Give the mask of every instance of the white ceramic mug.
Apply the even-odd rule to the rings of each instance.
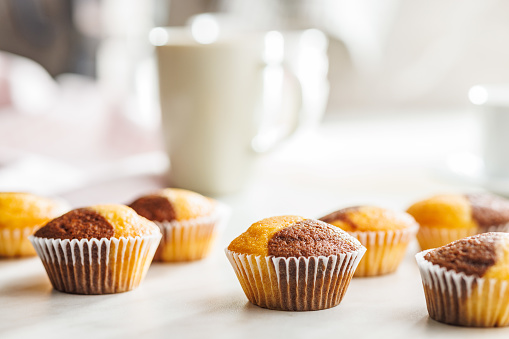
[[[295,77],[282,66],[277,44],[281,37],[274,33],[242,33],[225,36],[215,35],[213,26],[201,31],[201,36],[195,35],[191,27],[155,28],[151,33],[151,41],[156,47],[163,132],[170,161],[170,182],[172,186],[185,188],[210,195],[226,194],[240,190],[246,183],[258,151],[264,151],[295,130],[296,119],[288,119],[284,129],[266,122],[272,119],[277,110],[289,106],[289,110],[296,112],[300,110],[300,88]],[[266,45],[272,39],[272,55],[266,53]],[[290,92],[290,100],[282,100],[282,92]]]
[[[481,151],[484,167],[484,174],[487,178],[496,179],[509,179],[509,85],[478,85],[471,88],[469,92],[469,97],[472,103],[478,105],[481,145]]]

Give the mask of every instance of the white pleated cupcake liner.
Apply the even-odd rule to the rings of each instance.
[[[507,224],[494,225],[486,227],[483,227],[479,229],[479,233],[494,232],[509,232],[509,223],[505,223]]]
[[[427,261],[424,257],[429,250],[416,254],[416,259],[421,275],[429,316],[437,321],[450,324],[472,327],[496,327],[509,325],[509,282],[505,280],[487,279],[463,273],[458,273]]]
[[[155,256],[154,260],[159,261],[171,262],[196,260],[204,258],[211,252],[216,240],[225,228],[231,213],[231,208],[223,203],[216,202],[216,208],[213,214],[209,216],[186,220],[166,222],[155,222],[159,227],[162,233],[162,239]]]
[[[358,240],[367,249],[366,253],[360,262],[355,273],[355,277],[374,276],[387,274],[395,271],[405,256],[408,244],[414,239],[418,229],[418,225],[404,229],[380,231],[354,232],[347,232]]]
[[[49,239],[31,236],[29,238],[42,262],[54,288],[63,292],[81,294],[103,294],[124,292],[136,288],[142,281],[149,267],[161,238],[160,234],[144,236],[112,238],[71,240]]]
[[[493,232],[509,232],[509,224],[502,224],[482,228],[478,227],[454,229],[447,228],[427,227],[421,226],[417,234],[417,238],[421,248],[423,250],[440,247],[460,239],[480,233]]]
[[[36,253],[28,238],[31,235],[41,226],[32,226],[34,227],[29,227],[9,229],[8,228],[0,229],[0,257],[12,257],[31,256],[35,256]]]
[[[226,254],[249,301],[258,306],[271,309],[291,311],[309,311],[329,308],[339,305],[347,289],[359,262],[366,251],[363,247],[361,250],[344,254],[327,256],[290,258],[267,256],[260,256],[241,254],[225,249]]]
[[[453,241],[457,240],[479,233],[478,228],[458,229],[437,228],[429,227],[425,227],[421,226],[417,234],[417,238],[420,246],[422,250],[440,247],[449,243]]]

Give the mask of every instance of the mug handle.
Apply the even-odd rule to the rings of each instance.
[[[292,98],[289,102],[291,106],[291,119],[288,117],[293,123],[289,125],[286,123],[281,126],[275,126],[274,118],[273,114],[277,111],[283,111],[278,107],[264,107],[263,111],[263,115],[258,133],[251,141],[251,147],[254,152],[259,153],[266,153],[274,148],[283,141],[294,135],[305,120],[302,113],[303,100],[302,95],[302,86],[300,80],[287,64],[283,63],[278,65],[264,65],[264,78],[263,85],[264,97],[271,94],[265,92],[273,79],[270,79],[271,75],[277,77],[278,75],[282,77],[281,86],[277,90],[284,92],[285,88],[290,88],[291,93],[288,95]],[[279,107],[284,105],[283,94],[279,96]]]

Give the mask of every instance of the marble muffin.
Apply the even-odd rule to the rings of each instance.
[[[438,321],[456,325],[482,327],[496,327],[509,325],[509,233],[501,232],[488,232],[464,238],[441,247],[421,252],[416,257],[423,283],[427,306],[430,317]]]
[[[44,266],[54,288],[64,292],[82,294],[102,294],[123,292],[131,290],[137,287],[143,279],[153,258],[161,237],[160,229],[152,222],[140,216],[132,209],[123,205],[98,205],[76,209],[52,220],[35,232],[30,238]]]
[[[138,214],[152,221],[159,226],[163,236],[154,260],[160,261],[171,262],[197,260],[206,257],[211,251],[215,242],[227,220],[229,212],[226,206],[212,199],[188,190],[172,188],[167,188],[138,198],[129,204]]]
[[[227,256],[249,301],[261,307],[278,310],[301,311],[318,310],[333,307],[340,303],[346,291],[357,266],[365,250],[358,240],[338,228],[318,220],[289,215],[267,218],[253,224],[242,234],[233,240],[226,250]]]
[[[36,255],[35,251],[28,238],[32,234],[40,227],[50,220],[59,216],[68,210],[68,204],[59,199],[52,199],[27,193],[11,192],[0,192],[0,257],[12,257],[31,256]]]
[[[407,212],[414,217],[420,226],[417,236],[420,245],[423,250],[442,246],[451,242],[471,235],[493,231],[504,232],[509,231],[509,200],[503,198],[498,196],[486,193],[479,193],[475,194],[459,194],[437,195],[427,199],[418,202],[409,207]]]
[[[398,267],[405,255],[408,244],[415,239],[415,235],[418,229],[418,225],[412,216],[407,213],[373,206],[359,206],[341,209],[325,216],[319,219],[340,228],[356,238],[365,246],[367,250],[356,271],[355,276],[361,277],[387,274],[395,271]]]

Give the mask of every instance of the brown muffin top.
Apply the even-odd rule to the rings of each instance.
[[[472,207],[472,217],[478,224],[482,228],[509,223],[509,200],[498,196],[486,193],[478,193],[476,194],[467,194],[466,197]]]
[[[453,270],[458,273],[462,272],[468,275],[474,275],[483,277],[490,268],[496,264],[497,260],[497,254],[498,244],[503,240],[507,238],[508,234],[497,232],[490,232],[476,235],[455,241],[447,245],[431,250],[425,254],[424,259],[449,270]]]
[[[176,215],[175,210],[172,205],[170,201],[165,197],[153,194],[141,197],[137,199],[128,206],[133,208],[138,214],[150,220],[155,221],[163,222],[164,221],[171,221],[176,219]]]
[[[132,209],[123,205],[97,205],[84,208],[75,209],[49,222],[34,234],[37,237],[52,239],[95,239],[118,237],[127,237],[146,236],[160,234],[159,228],[152,222],[140,216]]]
[[[140,197],[131,203],[129,206],[142,216],[150,220],[160,222],[166,222],[186,220],[209,216],[213,213],[216,207],[216,202],[212,199],[206,197],[194,192],[182,189],[172,188],[168,188]]]
[[[359,211],[360,206],[354,206],[352,207],[344,208],[333,212],[322,217],[318,220],[331,224],[336,223],[342,223],[347,224],[349,228],[353,229],[357,229],[358,225],[354,221],[349,218],[349,213],[354,213]]]
[[[267,256],[286,257],[292,257],[327,256],[335,254],[346,253],[360,250],[364,247],[352,236],[338,228],[321,221],[312,219],[305,219],[301,217],[292,215],[267,218],[251,225],[246,232],[234,239],[228,247],[228,249],[237,253]]]
[[[394,230],[405,229],[414,227],[418,227],[418,225],[413,217],[407,213],[374,206],[358,206],[354,207],[350,207],[338,210],[323,217],[320,220],[338,227],[345,231],[352,232],[360,231],[361,232]]]
[[[309,219],[298,222],[291,226],[276,232],[268,242],[268,254],[278,257],[322,256],[337,255],[342,253],[355,251],[359,249],[359,245],[345,240],[344,235],[339,233],[338,229],[322,221]]]
[[[91,209],[85,208],[81,208],[70,211],[58,218],[52,220],[34,234],[37,237],[52,239],[74,239],[111,238],[114,234],[114,227],[102,216],[97,212]]]

